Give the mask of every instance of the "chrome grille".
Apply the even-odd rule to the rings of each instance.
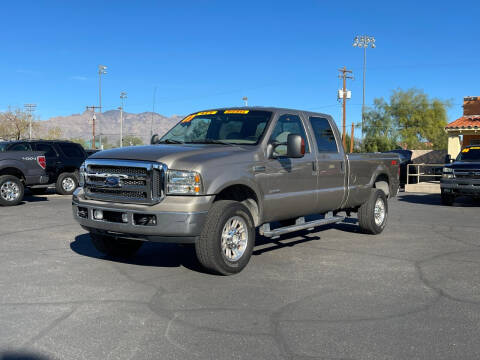
[[[164,175],[166,171],[166,166],[160,163],[120,160],[89,159],[85,161],[85,182],[84,189],[86,197],[92,199],[107,201],[128,203],[153,204],[160,202],[164,196]]]
[[[480,179],[480,170],[454,170],[455,177],[458,178],[479,179]]]

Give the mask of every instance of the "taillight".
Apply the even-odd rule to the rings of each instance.
[[[46,169],[46,160],[45,156],[37,156],[37,162],[41,168]]]

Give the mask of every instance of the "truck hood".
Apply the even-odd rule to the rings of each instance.
[[[165,164],[170,168],[184,169],[196,169],[200,164],[213,161],[222,162],[223,159],[231,159],[232,156],[238,156],[237,161],[242,161],[247,152],[251,156],[251,149],[246,149],[246,147],[209,144],[157,144],[159,145],[138,146],[134,146],[101,151],[90,156],[90,159],[104,159],[127,160],[161,162]]]
[[[463,161],[459,161],[451,164],[444,166],[449,168],[456,169],[475,170],[479,170],[480,168],[480,162],[473,162]]]

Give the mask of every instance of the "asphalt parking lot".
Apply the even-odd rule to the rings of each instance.
[[[290,235],[273,242],[260,238],[249,266],[237,276],[219,277],[202,272],[190,248],[158,244],[145,244],[136,257],[127,262],[104,257],[93,248],[86,233],[71,219],[70,198],[56,195],[29,197],[19,206],[0,209],[0,359],[341,359],[480,359],[480,203],[463,198],[453,207],[441,206],[439,196],[403,194],[390,202],[390,218],[386,231],[378,236],[358,234],[355,224],[346,223],[328,227],[322,231]]]

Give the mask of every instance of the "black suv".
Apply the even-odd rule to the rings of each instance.
[[[46,171],[51,183],[55,184],[57,193],[64,195],[68,195],[72,194],[78,185],[78,171],[80,166],[88,156],[82,146],[76,143],[68,141],[52,140],[21,140],[9,142],[5,150],[8,151],[41,151],[45,154],[47,166]],[[29,187],[34,194],[40,194],[46,192],[47,187],[43,186]]]

